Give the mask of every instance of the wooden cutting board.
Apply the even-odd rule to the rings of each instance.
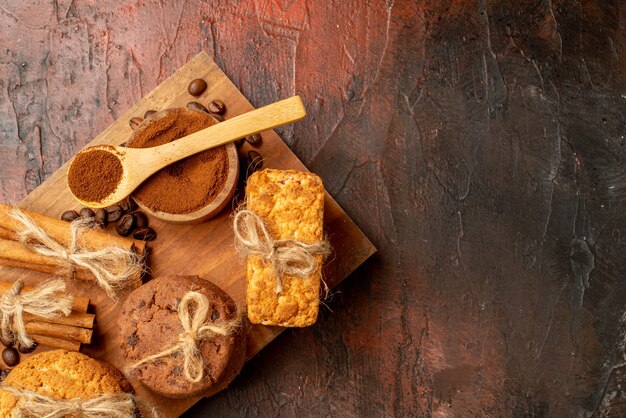
[[[228,207],[216,217],[202,224],[184,226],[167,224],[151,218],[149,223],[158,232],[158,239],[151,244],[150,268],[152,277],[167,275],[198,275],[212,281],[224,289],[238,304],[243,305],[245,300],[245,266],[234,250],[230,217],[233,209]],[[206,105],[213,99],[221,99],[227,106],[226,119],[254,109],[252,105],[209,57],[205,52],[199,54],[136,104],[93,140],[89,145],[111,144],[117,145],[126,141],[132,132],[128,122],[134,116],[142,117],[145,111],[184,106],[192,100]],[[375,248],[333,199],[326,193],[324,221],[334,252],[324,269],[325,280],[332,289],[375,252]],[[121,369],[123,365],[117,333],[117,318],[122,304],[111,300],[98,288],[86,283],[72,282],[68,286],[74,293],[90,297],[95,309],[97,323],[94,343],[83,350],[86,354],[109,362]],[[67,190],[65,179],[67,167],[66,163],[18,205],[57,218],[64,210],[81,208]],[[307,170],[273,130],[262,134],[262,146],[255,148],[245,143],[239,152],[244,154],[253,149],[259,152],[264,159],[264,168],[294,169]],[[138,382],[131,379],[138,395],[156,405],[165,416],[172,417],[180,415],[198,401],[198,397],[175,401],[153,394]],[[279,327],[253,326],[248,337],[247,360],[252,357],[281,333],[284,329]],[[1,280],[14,280],[20,276],[32,284],[50,277],[42,273],[0,267]],[[194,98],[187,93],[188,82],[196,78],[207,80],[208,88],[199,98]],[[45,349],[41,347],[35,353]]]

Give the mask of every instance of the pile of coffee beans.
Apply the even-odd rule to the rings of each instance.
[[[192,101],[187,104],[187,107],[196,110],[202,111],[209,114],[221,122],[225,120],[222,116],[226,111],[226,106],[223,101],[216,99],[213,100],[206,106],[196,101]],[[195,97],[201,96],[207,90],[207,84],[205,80],[201,79],[194,79],[189,83],[188,88],[189,94]]]
[[[78,213],[73,210],[64,211],[60,218],[66,222],[71,222],[78,218],[89,219],[93,220],[93,225],[104,229],[109,225],[115,224],[115,229],[118,234],[122,236],[131,236],[136,240],[151,241],[156,239],[157,234],[148,224],[148,218],[144,213],[137,210],[137,204],[129,198],[117,204],[104,208],[100,208],[95,211],[90,208],[82,208]]]
[[[0,337],[0,341],[5,347],[2,351],[2,359],[6,366],[11,367],[11,368],[17,365],[20,361],[20,357],[19,352],[24,354],[32,352],[37,346],[37,343],[33,343],[32,347],[26,347],[19,343],[18,349],[14,348],[15,340],[8,341]]]

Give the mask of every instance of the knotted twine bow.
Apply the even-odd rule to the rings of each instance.
[[[271,263],[276,279],[276,293],[281,293],[283,289],[282,281],[283,275],[288,275],[303,278],[309,277],[317,271],[319,264],[315,255],[327,256],[330,252],[330,244],[325,240],[310,244],[291,239],[273,240],[262,218],[250,210],[241,209],[236,213],[233,219],[235,239],[235,245],[240,254],[245,256],[256,255]]]
[[[142,416],[146,416],[144,412],[149,416],[155,418],[161,417],[157,410],[152,406],[130,394],[106,394],[94,398],[59,400],[35,392],[18,389],[4,384],[1,389],[9,392],[21,400],[12,412],[11,418],[23,418],[32,416],[46,418],[62,418],[68,416],[77,416],[89,418],[134,418],[137,405],[141,405]]]
[[[26,347],[31,347],[34,343],[27,333],[23,317],[24,313],[45,317],[66,316],[71,313],[73,296],[63,293],[66,288],[63,280],[54,280],[42,283],[30,291],[21,292],[24,284],[23,280],[17,280],[10,291],[4,294],[0,300],[0,312],[1,318],[0,322],[2,338],[6,341],[14,340],[12,335],[16,335],[18,343]]]
[[[183,367],[185,379],[196,384],[204,377],[204,361],[198,345],[202,341],[210,339],[216,335],[229,336],[240,324],[240,319],[238,315],[231,321],[220,324],[206,322],[210,305],[206,295],[193,291],[188,291],[182,298],[178,307],[178,316],[183,328],[184,332],[179,335],[176,343],[163,351],[143,358],[129,366],[130,371],[146,363],[181,352],[183,356]],[[190,312],[192,303],[196,305],[194,313]]]
[[[128,278],[136,276],[142,271],[141,257],[132,251],[113,246],[97,250],[91,250],[79,247],[80,236],[91,227],[92,220],[80,218],[70,223],[70,241],[67,248],[54,240],[29,217],[17,208],[10,212],[10,216],[23,225],[23,230],[17,232],[20,241],[42,255],[54,258],[62,264],[70,275],[76,266],[81,267],[91,272],[94,276],[98,285],[106,291],[107,295],[113,299],[117,299],[117,293],[128,286]]]

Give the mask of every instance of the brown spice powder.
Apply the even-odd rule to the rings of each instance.
[[[68,171],[68,185],[75,196],[84,201],[89,202],[98,202],[115,192],[122,178],[123,172],[122,164],[116,156],[109,152],[101,150],[96,150],[77,154]]]
[[[229,170],[228,155],[225,145],[217,148],[202,152],[177,162],[159,171],[148,179],[133,193],[133,197],[152,210],[175,214],[184,214],[196,211],[208,205],[225,186]],[[213,118],[206,113],[186,108],[177,108],[163,111],[153,115],[148,119],[134,132],[126,146],[136,148],[146,148],[161,145],[191,134],[217,123]]]

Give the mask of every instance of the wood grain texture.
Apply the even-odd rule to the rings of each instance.
[[[0,184],[4,201],[18,201],[124,111],[199,51],[206,50],[256,107],[296,93],[302,95],[310,113],[304,122],[278,131],[303,162],[325,180],[326,187],[380,249],[379,254],[340,287],[314,328],[288,331],[250,362],[230,389],[190,410],[189,416],[479,416],[622,416],[626,399],[624,367],[626,292],[625,226],[626,165],[624,94],[626,90],[625,3],[620,1],[574,2],[564,0],[360,1],[254,0],[234,2],[149,2],[0,1],[0,151],[5,158],[0,166]]]

